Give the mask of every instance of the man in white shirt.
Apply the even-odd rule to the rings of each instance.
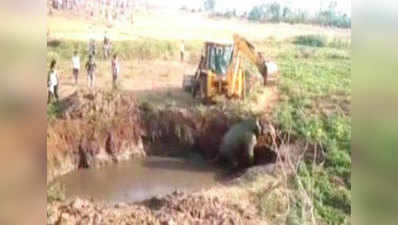
[[[50,69],[48,77],[48,102],[49,104],[52,100],[54,96],[57,101],[58,101],[58,89],[59,81],[57,71],[55,70],[56,60],[52,60],[50,65]]]
[[[77,51],[74,51],[74,54],[72,58],[73,70],[73,75],[75,80],[75,84],[76,86],[78,82],[78,78],[80,67],[80,58],[77,53]]]

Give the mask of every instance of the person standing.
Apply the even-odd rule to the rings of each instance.
[[[95,75],[96,63],[95,63],[93,55],[89,55],[89,59],[85,66],[87,71],[88,85],[91,89],[94,85],[95,81]]]
[[[89,55],[95,56],[96,52],[96,43],[94,38],[92,37],[89,39],[88,48]]]
[[[75,85],[79,84],[78,83],[78,78],[80,67],[80,57],[78,56],[78,52],[76,51],[74,51],[74,54],[72,58],[73,70],[73,74],[75,81]]]
[[[185,51],[184,40],[182,40],[180,48],[180,59],[182,63],[184,60],[184,53]]]
[[[52,101],[54,97],[57,102],[58,100],[58,89],[59,81],[58,74],[55,68],[56,64],[56,60],[54,59],[53,59],[50,64],[50,69],[48,75],[47,84],[48,82],[48,100],[47,104],[51,102],[53,102]]]
[[[88,46],[87,44],[88,50],[88,54],[94,56],[96,55],[96,36],[94,32],[94,29],[91,25],[88,29]]]
[[[108,33],[105,31],[104,35],[103,46],[104,59],[108,59],[108,58],[110,54],[111,47],[111,43]]]
[[[114,54],[111,62],[112,68],[113,85],[113,88],[116,88],[116,84],[117,80],[120,70],[120,66],[117,56],[117,54]]]

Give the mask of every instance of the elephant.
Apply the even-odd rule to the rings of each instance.
[[[218,154],[212,161],[214,162],[221,161],[225,163],[227,168],[236,168],[246,162],[248,162],[251,166],[254,162],[254,147],[256,146],[258,138],[262,132],[262,127],[258,119],[246,119],[232,126],[227,132],[224,136],[221,143]]]

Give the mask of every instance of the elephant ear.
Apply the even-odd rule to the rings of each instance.
[[[260,128],[260,134],[263,135],[268,134],[266,133],[270,132],[269,125],[267,121],[262,120],[258,120],[258,125]]]
[[[263,130],[262,124],[261,124],[259,119],[257,117],[255,120],[254,133],[255,133],[257,137],[261,135],[263,131],[262,128]]]

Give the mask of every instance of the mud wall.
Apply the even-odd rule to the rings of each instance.
[[[80,168],[100,167],[105,165],[123,160],[151,155],[165,155],[172,154],[177,155],[183,151],[198,151],[207,159],[211,159],[216,156],[223,136],[232,124],[238,122],[241,118],[237,115],[214,109],[209,110],[204,113],[194,109],[187,109],[175,108],[156,110],[141,107],[132,96],[123,96],[118,93],[97,92],[93,93],[86,92],[72,95],[61,103],[58,118],[49,124],[47,138],[47,179],[49,183],[55,177]],[[256,158],[263,159],[266,155],[272,141],[269,137],[265,136],[260,138],[259,144],[256,148]],[[170,148],[171,144],[175,148]]]
[[[47,134],[47,182],[51,182],[53,178],[79,168],[100,167],[110,163],[116,162],[129,159],[133,157],[145,157],[145,152],[141,137],[141,133],[140,114],[137,110],[136,103],[132,97],[122,96],[120,94],[111,92],[99,92],[95,93],[81,92],[72,95],[61,102],[58,107],[60,112],[55,120],[49,122]]]

